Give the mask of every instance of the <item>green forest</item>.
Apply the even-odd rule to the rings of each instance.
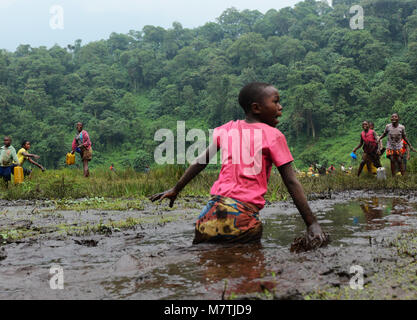
[[[238,92],[247,83],[253,81],[269,82],[279,89],[284,110],[278,127],[286,136],[297,166],[301,168],[313,162],[338,164],[349,160],[349,153],[358,144],[363,120],[374,121],[377,133],[381,134],[392,112],[398,112],[412,143],[417,141],[417,0],[333,0],[333,8],[321,1],[307,0],[281,10],[271,9],[264,14],[258,11],[227,9],[213,22],[202,22],[200,27],[188,29],[175,21],[170,29],[148,25],[139,31],[132,30],[125,34],[111,33],[107,39],[83,44],[82,38],[67,46],[38,47],[22,44],[13,52],[0,49],[0,134],[12,136],[14,148],[18,149],[23,139],[32,141],[32,152],[41,156],[40,162],[48,169],[63,167],[66,153],[70,151],[76,122],[82,121],[92,140],[94,153],[91,166],[131,167],[140,172],[147,165],[154,165],[153,152],[160,142],[154,141],[154,133],[161,128],[176,130],[177,121],[185,121],[187,129],[196,128],[208,130],[234,119],[244,118],[237,100]],[[350,29],[350,8],[355,3],[364,8],[364,29]]]

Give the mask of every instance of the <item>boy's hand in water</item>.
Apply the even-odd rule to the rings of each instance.
[[[169,208],[170,206],[172,209],[175,200],[176,200],[178,193],[174,188],[171,189],[161,193],[155,194],[148,198],[153,202],[158,200],[162,200],[165,198],[171,199],[170,200]]]
[[[320,241],[320,244],[327,242],[328,238],[328,237],[322,230],[320,225],[316,222],[312,223],[307,229],[308,239],[309,241],[313,241],[316,239]]]

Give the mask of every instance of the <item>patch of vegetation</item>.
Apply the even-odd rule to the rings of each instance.
[[[339,287],[330,287],[318,289],[314,292],[307,294],[304,298],[308,300],[316,299],[323,300],[354,300],[409,299],[415,300],[417,297],[417,232],[405,233],[399,235],[394,239],[389,242],[388,246],[395,250],[398,256],[398,260],[388,263],[380,264],[379,271],[370,276],[362,290],[355,290],[349,287],[349,283]]]

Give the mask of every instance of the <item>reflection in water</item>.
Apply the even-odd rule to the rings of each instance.
[[[360,206],[364,214],[366,222],[366,230],[376,230],[384,228],[386,226],[386,222],[384,218],[384,213],[389,216],[390,214],[389,222],[389,226],[406,226],[410,225],[402,217],[410,216],[409,212],[413,209],[407,205],[407,200],[400,198],[392,198],[389,202],[384,205],[379,204],[380,199],[376,198],[372,198],[371,200],[367,200],[361,203]],[[395,218],[394,215],[399,215],[398,219]]]
[[[203,268],[203,282],[206,286],[214,282],[222,282],[228,278],[226,293],[226,297],[232,293],[239,294],[251,293],[263,291],[261,285],[270,289],[275,285],[259,280],[270,273],[265,268],[265,258],[262,249],[262,243],[255,243],[245,245],[223,246],[205,251],[199,252],[199,263]]]
[[[366,230],[376,230],[384,228],[385,224],[385,220],[382,220],[383,216],[383,210],[379,205],[378,198],[372,198],[371,201],[367,201],[360,204],[360,206],[365,216],[366,224]]]

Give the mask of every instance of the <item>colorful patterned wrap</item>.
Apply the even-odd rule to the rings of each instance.
[[[231,198],[220,196],[214,196],[207,204],[200,214],[196,223],[195,236],[193,244],[197,244],[203,242],[216,242],[231,243],[236,242],[243,243],[255,241],[260,241],[262,234],[262,224],[258,217],[259,209],[254,205],[236,200]]]
[[[400,157],[402,157],[401,149],[395,150],[391,149],[387,149],[386,152],[386,157],[389,158],[391,156],[396,155]]]

